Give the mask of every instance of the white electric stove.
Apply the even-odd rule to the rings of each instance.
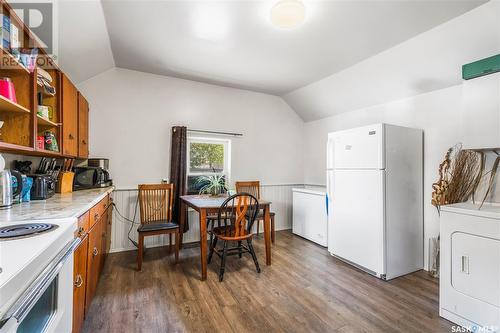
[[[74,233],[77,227],[77,221],[74,217],[70,219],[45,220],[14,222],[0,222],[0,333],[18,331],[41,332],[70,332],[72,323],[73,267],[73,252],[79,243],[79,239],[74,239]]]

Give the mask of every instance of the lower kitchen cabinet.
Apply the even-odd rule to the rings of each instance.
[[[95,294],[100,276],[102,272],[106,253],[109,251],[108,242],[111,225],[111,215],[112,205],[108,203],[109,198],[107,196],[79,218],[79,232],[74,236],[82,238],[82,242],[74,253],[74,286],[73,327],[73,333],[78,333],[82,326],[85,317],[91,304]],[[85,226],[91,226],[87,230]]]
[[[85,310],[85,296],[87,277],[87,254],[89,241],[89,237],[85,236],[80,244],[74,252],[74,258],[73,303],[73,333],[78,333],[84,320]]]
[[[87,255],[87,280],[86,295],[85,312],[87,312],[90,305],[94,296],[96,290],[100,272],[101,272],[102,252],[102,219],[99,219],[94,225],[90,231],[88,235],[89,239],[89,245]]]
[[[112,203],[112,199],[110,197],[107,212],[107,220],[106,235],[105,252],[106,254],[110,252],[111,244],[112,216],[113,207]]]
[[[106,231],[107,221],[107,211],[105,210],[98,224],[99,224],[100,244],[99,248],[98,261],[99,265],[98,270],[98,278],[101,274],[103,269],[105,256]]]
[[[106,254],[109,253],[110,247],[110,243],[112,216],[112,205],[110,200],[102,216],[101,228],[102,240],[101,249],[102,249],[101,253],[100,264],[100,274],[104,266],[104,263],[106,258]]]

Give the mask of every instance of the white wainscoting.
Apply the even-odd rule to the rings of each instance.
[[[120,216],[116,210],[117,210],[125,217],[132,220],[137,203],[137,189],[118,189],[113,192],[113,199],[116,206],[113,212],[113,219],[111,245],[111,252],[117,252],[135,249],[134,245],[128,240],[128,233],[132,224]],[[291,229],[292,223],[292,188],[299,188],[305,186],[302,184],[286,184],[282,185],[261,185],[261,197],[272,202],[271,211],[276,212],[275,222],[277,230]],[[199,241],[199,230],[198,213],[189,209],[188,215],[190,228],[188,232],[184,234],[184,242],[188,243],[191,242]],[[146,247],[153,247],[168,244],[168,235],[147,237],[145,240]],[[137,234],[136,230],[138,225],[134,225],[130,234],[131,238],[137,241]],[[138,206],[134,222],[140,224],[140,214]],[[263,232],[263,227],[260,231]]]

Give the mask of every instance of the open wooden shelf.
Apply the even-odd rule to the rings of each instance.
[[[13,102],[6,98],[1,95],[0,96],[0,112],[12,112],[29,114],[31,111],[28,109],[18,104]]]
[[[35,153],[33,155],[45,156],[50,157],[56,157],[61,156],[61,155],[60,151],[56,151],[58,152],[42,149],[36,149]]]
[[[54,62],[53,58],[47,53],[42,42],[23,22],[9,4],[4,0],[0,0],[0,8],[3,14],[9,17],[12,24],[18,28],[19,34],[20,48],[33,49],[35,46],[38,50],[35,69],[29,70],[10,52],[9,48],[4,48],[0,44],[0,77],[6,77],[10,78],[15,88],[17,103],[0,96],[0,120],[4,122],[3,126],[0,130],[0,152],[38,156],[63,157],[88,156],[88,103],[73,84]],[[48,130],[53,134],[59,148],[57,152],[37,148],[37,137],[44,135]],[[56,90],[55,94],[48,93],[42,85],[37,83],[38,69],[45,69],[52,78],[51,84]],[[49,119],[37,115],[38,105],[48,106],[52,111]]]
[[[48,127],[58,127],[60,124],[54,122],[48,119],[37,114],[37,121],[38,125],[40,125]]]
[[[18,60],[9,52],[2,47],[0,45],[0,54],[1,62],[0,70],[7,71],[9,71],[9,74],[15,74],[19,73],[24,74],[30,74],[30,71]]]
[[[26,146],[14,144],[6,142],[0,141],[0,148],[10,151],[14,151],[21,154],[24,153],[31,153],[35,150],[33,149],[35,148]]]

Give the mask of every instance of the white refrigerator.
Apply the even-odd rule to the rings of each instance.
[[[419,270],[423,268],[423,136],[422,130],[384,124],[377,124],[328,134],[327,150],[328,242],[328,249],[331,254],[340,259],[382,279],[390,279]]]

